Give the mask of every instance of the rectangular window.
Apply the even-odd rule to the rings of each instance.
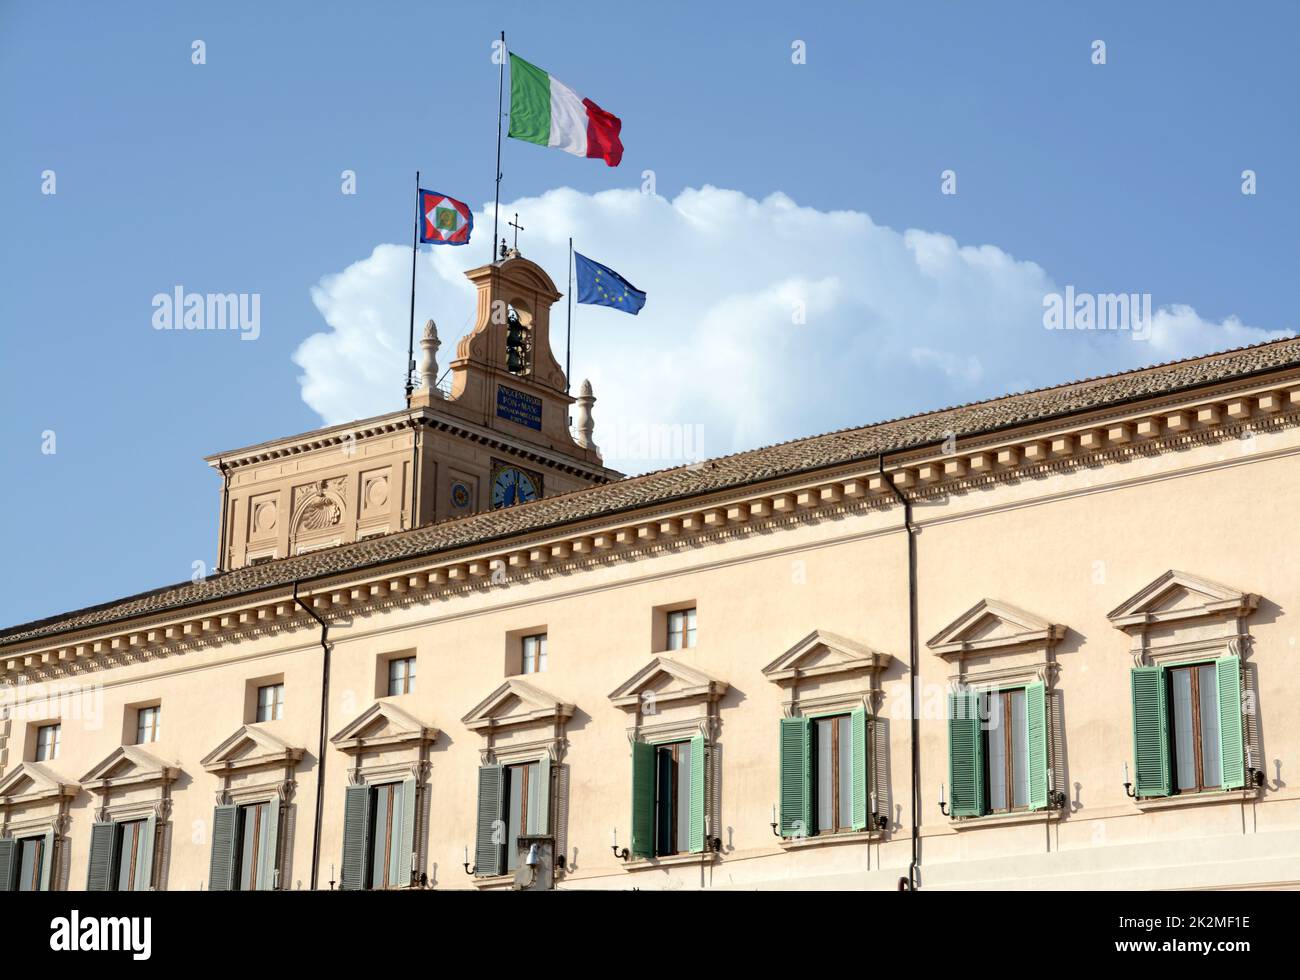
[[[154,743],[160,739],[161,711],[160,705],[137,708],[137,723],[136,744]]]
[[[1174,771],[1176,792],[1199,792],[1220,788],[1223,784],[1223,769],[1221,757],[1220,714],[1217,671],[1214,663],[1168,669]]]
[[[143,888],[148,888],[147,884],[138,881],[140,870],[146,857],[145,850],[150,842],[145,819],[119,822],[115,827],[115,888],[119,891],[137,891],[137,883]]]
[[[270,804],[265,802],[239,806],[237,825],[236,864],[238,870],[237,889],[241,891],[257,890],[259,886],[259,874],[270,832]]]
[[[37,730],[35,761],[39,762],[50,761],[58,758],[61,739],[61,724],[56,724],[40,726]]]
[[[372,849],[370,867],[370,888],[389,888],[398,884],[397,878],[400,864],[404,861],[410,862],[410,855],[402,855],[400,837],[403,788],[401,782],[377,785],[373,790],[372,807],[373,826],[372,833]]]
[[[849,714],[815,719],[813,723],[814,753],[814,779],[816,830],[820,833],[834,833],[852,829],[853,771],[851,720]]]
[[[416,658],[412,657],[394,658],[389,661],[388,696],[394,696],[414,693],[416,676]]]
[[[514,872],[518,865],[518,854],[517,837],[529,834],[530,815],[530,793],[536,801],[537,795],[536,781],[541,778],[539,762],[505,766],[504,773],[506,781],[505,796],[506,837],[505,841],[506,867],[507,872]]]
[[[258,722],[264,722],[282,719],[284,707],[284,685],[283,682],[264,686],[258,687],[256,718]]]
[[[1029,803],[1028,744],[1026,698],[1024,688],[986,693],[982,697],[981,713],[986,720],[984,725],[987,801],[990,812],[1003,812],[1026,809]]]
[[[667,614],[667,646],[669,651],[694,648],[696,644],[696,608],[692,608],[672,611]]]
[[[661,856],[677,854],[688,849],[690,834],[690,798],[692,758],[690,742],[678,742],[656,746],[656,854]]]
[[[547,665],[547,634],[542,634],[522,637],[521,673],[526,674],[546,671]]]
[[[17,885],[17,891],[40,891],[45,852],[45,837],[22,838],[17,841],[19,878]]]

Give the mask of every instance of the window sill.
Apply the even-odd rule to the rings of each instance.
[[[1263,793],[1257,788],[1241,790],[1213,791],[1191,794],[1178,794],[1167,797],[1152,797],[1133,800],[1134,805],[1143,812],[1149,812],[1194,806],[1252,802],[1261,798]]]
[[[690,853],[673,855],[661,857],[633,859],[622,863],[623,869],[629,872],[678,866],[703,865],[713,863],[717,858],[717,854],[709,850],[699,853]]]
[[[475,888],[484,890],[489,889],[508,887],[513,886],[515,879],[515,874],[512,872],[507,874],[484,876],[474,876],[472,883]]]
[[[782,838],[779,845],[786,851],[821,846],[831,846],[839,844],[868,843],[879,840],[885,835],[882,831],[867,831],[829,834],[795,838]]]
[[[1047,809],[1005,814],[992,814],[976,817],[954,818],[949,821],[950,828],[957,831],[973,829],[979,827],[989,827],[1012,826],[1060,821],[1063,811],[1058,809]]]

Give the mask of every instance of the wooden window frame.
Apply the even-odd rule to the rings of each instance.
[[[15,876],[20,875],[22,863],[24,845],[35,844],[36,848],[36,859],[33,864],[32,872],[33,876],[28,888],[23,888],[21,879],[16,881],[16,891],[39,891],[44,868],[44,862],[50,857],[45,852],[45,835],[33,836],[19,837],[16,842],[14,860],[16,865]]]
[[[57,760],[61,744],[61,722],[37,726],[35,748],[33,755],[34,761],[41,762]],[[44,733],[53,731],[52,747],[53,751],[48,755],[42,755],[45,746],[42,740]]]
[[[256,704],[255,717],[258,723],[282,720],[285,696],[284,681],[279,681],[268,684],[258,686],[256,694]],[[262,700],[263,692],[268,691],[273,691],[269,705],[264,705]],[[270,717],[262,718],[263,707],[270,707]]]
[[[161,704],[138,707],[136,721],[136,745],[157,743],[160,739],[161,717]],[[150,736],[147,740],[144,736],[146,731]],[[151,719],[146,727],[145,718]]]
[[[130,862],[126,891],[136,891],[137,869],[140,847],[140,837],[145,831],[147,821],[143,819],[134,819],[130,820],[116,821],[114,829],[114,851],[111,869],[111,876],[114,886],[113,891],[122,891],[118,884],[121,880],[123,850],[126,850],[128,831],[130,835]]]
[[[815,831],[813,836],[830,835],[853,832],[852,819],[852,800],[850,799],[850,817],[848,826],[840,826],[841,805],[843,801],[841,795],[841,720],[847,720],[850,728],[849,736],[851,749],[851,713],[846,712],[830,715],[821,715],[810,717],[812,777],[810,781],[811,787],[811,812]],[[821,801],[819,761],[819,722],[833,721],[831,728],[831,763],[832,827],[824,828],[820,825],[819,814]]]
[[[654,848],[656,857],[668,857],[684,853],[678,832],[682,782],[680,763],[680,752],[683,747],[690,748],[690,739],[655,744],[655,803]],[[660,776],[660,754],[667,751],[671,754],[671,797],[669,804],[671,819],[668,831],[669,850],[660,850],[660,844],[663,837],[661,821],[663,811]],[[692,766],[699,764],[692,754],[690,761]]]
[[[991,741],[995,733],[985,727],[981,734],[984,741],[984,778],[985,790],[984,809],[987,814],[1009,814],[1030,811],[1030,802],[1027,798],[1023,805],[1015,805],[1015,749],[1012,707],[1014,693],[1025,694],[1025,687],[1017,687],[982,692],[983,696],[991,698],[995,696],[1001,700],[1001,716],[1003,720],[998,737],[1003,740],[1004,756],[1004,777],[1008,806],[1003,808],[993,808],[992,803]],[[1024,763],[1028,772],[1029,761],[1027,744]]]
[[[234,875],[233,890],[240,891],[256,891],[260,870],[257,857],[260,848],[263,812],[269,808],[269,803],[265,800],[239,805],[236,814],[236,845],[233,860]],[[252,844],[253,852],[253,860],[251,866],[252,884],[250,888],[244,889],[242,879],[242,858],[248,846],[244,831],[246,811],[251,809],[257,811]]]
[[[520,675],[532,674],[546,672],[548,655],[547,646],[547,633],[543,632],[525,635],[520,638]],[[529,645],[530,641],[534,641],[533,652],[533,669],[528,669]]]
[[[416,671],[416,655],[389,658],[387,666],[387,696],[399,696],[414,693],[417,678]],[[399,678],[393,678],[394,665],[405,664]],[[400,689],[394,690],[395,681]]]
[[[696,645],[697,632],[696,628],[697,610],[696,605],[682,608],[666,611],[666,650],[670,652],[687,649],[694,649]],[[674,646],[674,637],[680,640],[679,645]]]
[[[1204,752],[1201,717],[1200,677],[1202,668],[1216,668],[1213,660],[1188,664],[1179,664],[1167,667],[1165,671],[1167,717],[1169,744],[1169,787],[1172,795],[1216,792],[1222,789],[1222,759],[1221,764],[1221,783],[1210,786],[1205,785]],[[1174,693],[1174,675],[1179,672],[1188,672],[1191,679],[1191,694],[1193,761],[1196,780],[1196,787],[1181,788],[1178,784],[1178,758],[1176,727],[1176,707]],[[1218,679],[1216,671],[1215,679],[1216,689],[1216,707],[1218,703]]]

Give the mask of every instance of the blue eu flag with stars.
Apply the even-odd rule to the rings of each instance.
[[[586,304],[607,306],[635,315],[641,310],[646,300],[646,293],[637,289],[615,271],[580,254],[574,252],[577,280],[577,302]]]

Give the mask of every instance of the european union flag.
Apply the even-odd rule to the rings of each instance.
[[[636,315],[645,304],[646,293],[637,289],[615,271],[580,254],[575,252],[578,292],[577,299],[579,303],[611,307]]]

